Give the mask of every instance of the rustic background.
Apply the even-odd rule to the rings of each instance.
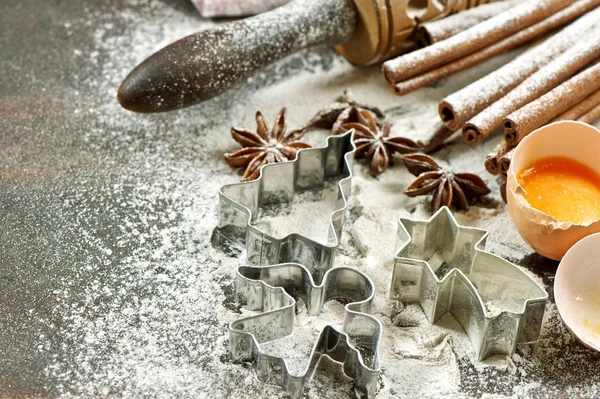
[[[515,55],[501,58],[401,99],[389,93],[377,68],[354,69],[328,48],[318,48],[286,59],[251,80],[247,86],[190,109],[159,115],[138,115],[122,110],[115,101],[116,88],[129,69],[166,43],[214,23],[200,18],[188,0],[124,0],[72,1],[3,0],[0,21],[0,220],[0,397],[59,396],[100,397],[280,397],[281,391],[258,382],[251,367],[231,363],[227,354],[227,323],[240,316],[232,282],[239,255],[210,244],[216,221],[217,188],[240,178],[222,162],[222,153],[237,148],[227,132],[232,124],[253,128],[253,113],[260,108],[272,119],[281,105],[289,106],[291,126],[299,124],[350,86],[358,99],[386,109],[396,119],[395,134],[421,134],[435,117],[436,101]],[[449,319],[432,329],[419,317],[407,325],[394,305],[386,303],[395,219],[399,216],[426,216],[428,204],[423,200],[407,200],[400,192],[412,178],[398,164],[376,181],[362,164],[356,164],[355,191],[340,259],[371,274],[379,288],[376,314],[385,326],[380,397],[600,397],[598,374],[599,356],[574,341],[562,326],[551,302],[538,345],[519,347],[514,359],[493,359],[483,364],[474,361],[462,332]],[[556,265],[531,252],[512,228],[499,195],[497,182],[483,171],[483,158],[497,140],[471,148],[456,140],[438,155],[445,163],[482,174],[494,192],[469,211],[458,215],[459,221],[491,230],[489,249],[523,266],[550,290]],[[322,368],[334,372],[319,373],[307,391],[307,397],[352,397],[351,386],[330,362],[322,362]],[[439,342],[410,341],[434,330]],[[321,144],[325,134],[317,132],[309,140]],[[362,228],[376,233],[374,237],[361,237]]]

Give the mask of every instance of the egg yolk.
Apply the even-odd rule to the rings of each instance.
[[[583,224],[592,222],[600,219],[600,176],[590,168],[569,158],[563,157],[547,157],[539,160],[529,165],[517,175],[517,180],[525,192],[523,196],[532,207],[549,215],[562,222],[570,222],[576,224]]]
[[[589,328],[594,332],[599,335],[600,335],[600,324],[594,324],[587,320],[588,319],[584,320],[584,326]]]

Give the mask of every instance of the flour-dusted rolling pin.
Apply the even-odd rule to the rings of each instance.
[[[324,44],[333,45],[340,54],[354,64],[367,65],[400,54],[405,39],[411,32],[415,23],[408,14],[409,0],[294,0],[288,4],[261,15],[193,34],[175,42],[162,49],[141,63],[126,77],[118,91],[118,100],[125,109],[138,112],[162,112],[186,107],[209,99],[242,82],[257,71],[279,59],[306,48]],[[419,18],[426,20],[442,14],[445,10],[433,7],[437,2],[430,0]],[[458,2],[473,4],[473,0],[458,0]],[[486,2],[481,0],[474,3]]]

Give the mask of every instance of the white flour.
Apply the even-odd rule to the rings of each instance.
[[[338,181],[326,181],[323,188],[312,189],[296,193],[291,202],[260,209],[258,217],[254,225],[277,238],[283,238],[290,234],[295,233],[304,235],[319,243],[327,244],[330,227],[330,216],[338,207]]]
[[[64,314],[60,333],[70,345],[52,349],[49,341],[40,336],[39,351],[53,353],[52,364],[45,369],[48,377],[60,381],[55,388],[65,397],[153,397],[280,398],[281,390],[258,382],[253,367],[229,362],[227,324],[241,316],[234,299],[234,276],[241,259],[212,246],[209,240],[216,225],[216,199],[219,186],[239,180],[240,174],[229,169],[221,157],[239,146],[228,136],[231,125],[254,129],[254,111],[261,110],[271,122],[282,105],[288,107],[289,128],[300,125],[350,87],[358,101],[388,110],[396,122],[392,133],[418,139],[436,117],[437,101],[504,63],[511,54],[459,74],[441,84],[400,98],[390,92],[378,68],[354,68],[327,48],[294,56],[253,79],[247,86],[202,105],[165,115],[136,115],[120,109],[114,98],[119,82],[133,66],[166,43],[211,24],[186,15],[160,2],[128,2],[136,10],[115,15],[89,15],[98,29],[89,62],[97,62],[101,73],[85,82],[96,94],[97,104],[78,111],[92,114],[98,121],[83,139],[90,150],[112,154],[101,160],[110,173],[106,184],[92,192],[66,194],[65,210],[79,215],[77,229],[88,238],[89,250],[100,253],[96,263],[87,264],[91,281],[81,302],[71,306],[69,290],[56,291],[56,312]],[[600,390],[598,383],[575,378],[552,384],[548,379],[564,373],[591,375],[593,355],[574,343],[559,321],[554,306],[550,303],[540,341],[536,347],[522,346],[513,360],[501,356],[482,363],[476,361],[467,337],[450,314],[431,327],[418,306],[401,307],[388,301],[397,218],[402,217],[428,218],[430,199],[404,197],[402,190],[414,179],[395,157],[395,165],[375,179],[362,162],[354,165],[353,191],[336,265],[354,266],[372,277],[376,288],[374,312],[385,328],[380,354],[383,370],[378,398],[487,397],[528,397],[540,392],[562,395],[561,384],[571,381],[565,392],[590,396]],[[485,173],[483,158],[498,142],[499,137],[471,147],[459,140],[434,155],[442,165],[481,176],[493,192],[468,211],[455,214],[460,223],[490,230],[488,250],[517,261],[531,254],[512,226],[493,177]],[[328,322],[339,323],[343,306],[332,302],[319,317],[298,316],[298,331],[288,339],[264,346],[272,353],[291,353],[294,370],[303,369],[303,356],[308,354],[321,327]],[[309,388],[308,397],[351,398],[351,384],[331,362],[323,361]],[[331,212],[326,200],[307,205],[300,203],[284,218],[276,215],[267,220],[274,231],[299,229],[306,214],[316,212],[323,216]],[[114,212],[120,234],[110,242],[101,241],[93,222],[98,212]],[[114,17],[130,22],[133,26],[122,35],[111,31]],[[326,133],[318,130],[306,136],[313,145],[324,145]]]

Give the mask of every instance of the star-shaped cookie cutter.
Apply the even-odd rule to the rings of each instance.
[[[225,237],[235,245],[246,248],[246,257],[249,263],[255,265],[272,265],[281,263],[296,262],[307,266],[316,282],[320,283],[324,272],[332,267],[335,252],[339,244],[345,211],[347,207],[347,199],[350,194],[350,184],[355,147],[353,143],[353,129],[343,134],[327,138],[327,147],[300,150],[293,161],[265,165],[261,169],[260,177],[255,181],[226,185],[219,191],[218,222],[217,231],[220,236]],[[283,238],[277,238],[265,232],[254,224],[259,208],[265,205],[282,203],[291,201],[295,193],[304,190],[322,187],[328,179],[339,179],[336,211],[331,212],[327,243],[323,245],[301,234],[291,234]]]
[[[300,398],[305,386],[312,376],[321,356],[327,356],[342,364],[344,373],[355,381],[355,386],[361,397],[372,398],[376,395],[379,372],[379,347],[382,331],[381,323],[369,314],[374,294],[374,285],[366,275],[351,267],[335,267],[324,273],[321,284],[316,285],[308,268],[298,264],[289,263],[264,267],[244,266],[237,270],[237,293],[248,309],[263,312],[257,315],[230,322],[230,352],[234,361],[253,361],[259,380],[282,387],[289,397]],[[346,303],[344,320],[341,329],[329,324],[322,330],[312,350],[307,367],[301,374],[292,374],[284,358],[270,355],[261,350],[261,344],[288,336],[293,333],[296,303],[295,298],[301,298],[306,306],[309,315],[317,316],[326,302],[336,300]]]
[[[494,354],[513,355],[518,343],[529,343],[538,339],[548,295],[540,285],[518,267],[499,257],[484,251],[488,231],[458,225],[449,208],[443,207],[426,222],[400,218],[396,243],[395,262],[390,293],[390,297],[406,304],[419,303],[429,321],[434,323],[447,312],[451,313],[465,330],[479,359],[483,360]]]

